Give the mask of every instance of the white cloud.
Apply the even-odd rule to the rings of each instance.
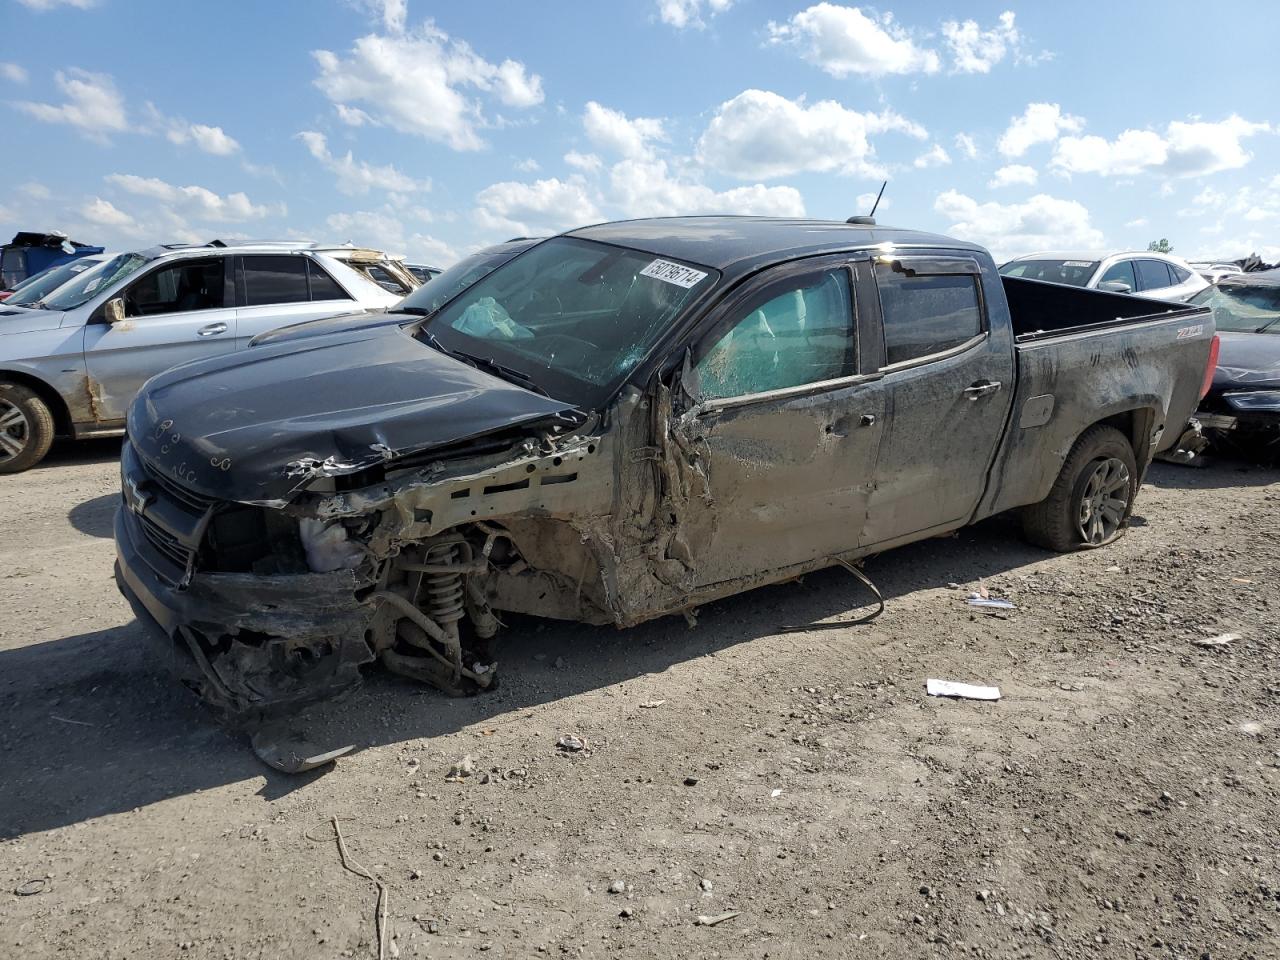
[[[8,81],[19,84],[27,84],[29,77],[27,70],[18,64],[9,62],[0,62],[0,76]]]
[[[243,192],[230,193],[224,196],[200,186],[177,186],[156,178],[145,178],[134,175],[112,174],[104,178],[111,184],[131,194],[151,198],[189,215],[216,222],[232,222],[262,218],[276,211],[266,205],[254,205]]]
[[[346,60],[327,49],[312,52],[320,73],[314,84],[338,107],[361,109],[363,122],[370,117],[399,131],[443,143],[456,150],[478,150],[484,143],[479,131],[488,124],[481,101],[467,94],[466,87],[478,90],[506,106],[525,109],[543,101],[541,77],[528,73],[522,63],[509,59],[495,65],[476,54],[466,42],[452,38],[429,21],[410,32],[388,36],[368,35],[356,40]],[[347,123],[355,114],[342,116]]]
[[[221,127],[202,124],[190,124],[178,120],[166,133],[167,138],[173,143],[181,145],[190,142],[206,153],[221,156],[230,155],[240,150],[240,144],[224,132]]]
[[[1128,228],[1139,228],[1147,226],[1149,222],[1147,218],[1140,217],[1126,222],[1124,226]]]
[[[1168,124],[1164,136],[1152,130],[1125,130],[1113,142],[1098,136],[1063,137],[1058,143],[1051,163],[1062,173],[1092,173],[1107,176],[1117,176],[1153,172],[1173,177],[1199,176],[1245,166],[1252,157],[1242,143],[1242,139],[1273,129],[1269,123],[1250,122],[1234,114],[1218,123],[1174,121]]]
[[[1178,216],[1214,214],[1221,218],[1234,217],[1250,223],[1280,219],[1280,174],[1255,185],[1240,186],[1231,194],[1207,185],[1192,199],[1190,208],[1179,211]]]
[[[328,216],[325,222],[332,239],[337,242],[351,242],[357,245],[381,250],[389,254],[406,256],[412,262],[420,262],[443,267],[458,259],[457,251],[446,242],[430,235],[410,230],[392,207],[386,206],[378,209],[336,213]]]
[[[72,68],[66,72],[60,71],[55,74],[55,83],[66,98],[66,102],[59,105],[21,101],[16,107],[43,122],[67,124],[76,128],[91,139],[105,140],[109,134],[123,132],[129,128],[123,98],[117,90],[111,76]]]
[[[978,154],[978,150],[974,139],[968,134],[962,132],[957,134],[954,139],[955,146],[965,158],[971,160],[976,158]]]
[[[704,10],[709,17],[721,13],[730,8],[734,0],[657,0],[658,15],[663,22],[678,29],[692,28],[703,29],[706,25],[703,15]]]
[[[876,210],[876,215],[892,206],[892,200],[887,196],[880,197],[877,206],[878,191],[859,194],[855,201],[855,213],[862,215],[869,215],[874,206]]]
[[[314,158],[335,175],[338,190],[349,195],[367,194],[373,188],[395,193],[410,193],[429,190],[431,185],[429,180],[419,181],[400,171],[392,165],[379,166],[355,160],[350,149],[342,156],[336,156],[330,153],[325,135],[314,131],[303,131],[297,135]]]
[[[19,192],[32,199],[37,200],[47,200],[52,194],[50,189],[43,184],[35,181],[31,181],[18,185]]]
[[[653,118],[627,118],[625,114],[604,106],[594,101],[589,101],[584,111],[583,124],[587,136],[598,146],[626,157],[640,156],[648,153],[653,142],[666,140],[666,135],[662,120]]]
[[[572,177],[564,181],[557,178],[540,179],[530,183],[510,181],[495,183],[477,193],[476,219],[484,228],[528,236],[554,233],[601,220],[601,216],[595,202],[580,179]]]
[[[1076,132],[1084,126],[1083,119],[1063,113],[1059,104],[1041,103],[1029,103],[1021,116],[1011,118],[1010,124],[997,143],[997,149],[1006,156],[1015,157],[1022,156],[1031,147],[1039,143],[1052,142],[1065,132]]]
[[[40,11],[47,11],[62,6],[66,6],[81,9],[88,9],[96,5],[99,0],[18,0],[21,4],[33,10]]]
[[[717,191],[697,181],[671,174],[666,160],[648,157],[626,159],[611,167],[609,202],[625,217],[650,217],[707,214],[727,214],[800,217],[804,215],[804,203],[799,191],[789,186],[766,186],[759,183],[723,191]]]
[[[407,0],[364,0],[364,7],[381,20],[384,27],[390,34],[402,34],[405,30],[407,19]]]
[[[357,127],[368,125],[375,126],[379,125],[369,114],[359,108],[337,103],[334,107],[339,119],[344,123],[350,126]]]
[[[1024,165],[1013,164],[1000,167],[994,173],[992,178],[988,183],[988,188],[998,188],[1016,184],[1025,185],[1034,185],[1039,177],[1035,168]]]
[[[563,156],[565,163],[574,168],[587,173],[597,172],[602,166],[602,160],[595,154],[586,154],[576,151],[570,151]]]
[[[891,13],[866,15],[859,8],[821,2],[795,14],[786,23],[768,22],[769,43],[789,46],[798,50],[801,56],[834,77],[842,78],[851,74],[878,76],[891,74],[936,73],[941,67],[937,52],[918,46],[907,31],[896,24]]]
[[[1001,13],[995,26],[984,32],[974,20],[944,22],[942,32],[953,59],[953,70],[962,73],[987,73],[1011,51],[1016,55],[1023,39],[1015,24],[1015,15],[1011,10]]]
[[[1080,202],[1038,194],[1021,203],[1003,204],[993,202],[981,203],[954,190],[947,190],[936,198],[933,209],[951,222],[945,232],[989,247],[998,262],[1013,256],[1044,249],[1088,249],[1104,246],[1104,235],[1091,223],[1089,211]]]
[[[537,160],[531,157],[526,157],[515,162],[514,166],[517,171],[524,172],[536,172],[540,170],[540,165]]]
[[[945,149],[939,144],[934,144],[930,149],[915,158],[912,165],[918,169],[923,169],[951,164],[951,158]]]
[[[922,140],[928,135],[922,127],[888,110],[878,114],[860,113],[828,99],[808,106],[801,100],[791,101],[773,92],[749,89],[720,105],[697,145],[698,158],[712,168],[742,179],[779,177],[806,171],[819,172],[835,171],[879,177],[883,171],[875,162],[875,151],[868,135],[894,130]]]
[[[99,197],[95,197],[80,208],[80,214],[86,219],[93,223],[98,225],[123,229],[130,229],[136,226],[134,219],[108,201]]]

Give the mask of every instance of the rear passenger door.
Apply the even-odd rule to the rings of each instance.
[[[691,374],[682,382],[696,396],[694,444],[710,490],[690,525],[689,554],[699,587],[852,550],[860,537],[884,419],[884,398],[874,360],[861,354],[855,291],[858,272],[870,282],[869,261],[857,264],[841,258],[775,268],[714,311],[693,350]]]
[[[238,333],[237,346],[244,347],[254,336],[287,325],[321,317],[336,315],[356,307],[350,295],[312,258],[298,254],[270,254],[266,255],[245,255],[237,258]]]
[[[879,257],[875,263],[875,284],[879,296],[869,306],[878,310],[884,343],[880,370],[889,404],[861,545],[890,544],[925,531],[939,531],[960,525],[972,514],[982,494],[990,465],[1007,419],[1013,391],[1013,353],[1010,323],[990,323],[984,286],[990,283],[994,295],[1000,288],[994,269],[985,279],[978,261],[966,255],[940,254],[936,256]]]

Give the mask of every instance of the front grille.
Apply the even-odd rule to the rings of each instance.
[[[142,465],[147,477],[173,499],[197,513],[202,514],[214,503],[214,499],[203,496],[182,486],[173,480],[165,476],[158,470],[143,460]]]
[[[174,536],[163,529],[151,519],[144,515],[139,517],[141,529],[148,542],[164,557],[185,571],[189,568],[194,554],[184,547]]]

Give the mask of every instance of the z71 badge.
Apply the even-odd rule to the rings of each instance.
[[[1176,337],[1178,340],[1187,339],[1197,336],[1203,332],[1203,325],[1199,324],[1193,326],[1178,328]]]

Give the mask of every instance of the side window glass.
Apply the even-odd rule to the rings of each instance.
[[[246,305],[251,306],[303,302],[309,301],[306,259],[300,256],[265,255],[243,257]]]
[[[1190,272],[1178,266],[1170,264],[1168,267],[1172,274],[1174,284],[1180,284],[1186,282],[1191,276]]]
[[[308,260],[307,264],[310,286],[310,299],[314,301],[320,301],[351,298],[323,268],[313,261]]]
[[[910,276],[893,270],[890,265],[878,263],[876,269],[877,284],[881,302],[887,365],[923,357],[961,345],[981,333],[983,328],[977,276],[971,274]]]
[[[1137,287],[1132,260],[1123,260],[1114,264],[1104,273],[1099,282],[1119,281],[1128,285],[1131,291],[1136,290]]]
[[[754,394],[851,376],[858,370],[848,272],[841,267],[816,275],[796,279],[794,287],[770,289],[766,300],[755,305],[725,332],[697,365],[698,389],[700,399],[720,399]]]
[[[223,308],[225,295],[224,278],[225,259],[219,259],[181,262],[157,270],[141,278],[129,287],[124,294],[126,315],[143,317],[153,315]]]
[[[1145,290],[1158,289],[1170,286],[1171,282],[1167,265],[1161,260],[1137,260],[1137,266],[1141,289]]]

